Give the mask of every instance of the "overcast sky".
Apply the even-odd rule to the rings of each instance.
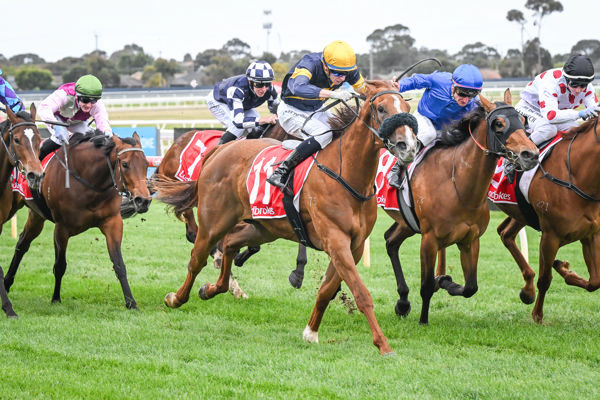
[[[512,9],[521,10],[527,20],[532,20],[532,13],[524,7],[526,0],[491,1],[487,0],[411,0],[333,1],[311,0],[292,1],[214,0],[139,1],[107,0],[85,3],[80,1],[64,0],[57,2],[32,0],[19,3],[12,2],[3,7],[2,30],[0,37],[0,53],[9,58],[17,54],[34,53],[51,63],[67,56],[79,57],[96,49],[106,51],[109,55],[129,44],[137,44],[154,57],[181,60],[187,52],[193,56],[209,48],[221,48],[229,39],[238,38],[251,46],[253,55],[260,55],[265,49],[276,55],[294,50],[321,51],[325,45],[334,40],[345,40],[359,53],[369,52],[366,37],[375,30],[398,24],[408,27],[417,47],[446,50],[451,54],[458,52],[464,45],[479,42],[494,47],[504,56],[508,49],[521,47],[520,25],[506,20],[507,12]],[[600,14],[600,0],[561,0],[565,11],[547,16],[542,23],[542,46],[553,54],[569,52],[572,46],[582,39],[600,39],[597,19]],[[537,32],[530,22],[524,39],[534,38]],[[271,22],[270,35],[262,26]]]

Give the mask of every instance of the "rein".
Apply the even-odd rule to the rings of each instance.
[[[570,157],[571,159],[571,147],[578,134],[575,134],[571,140],[568,147],[567,154],[567,166],[569,177],[569,182],[565,181],[553,176],[545,171],[541,163],[539,167],[542,173],[542,177],[548,179],[552,182],[562,187],[564,187],[573,191],[582,198],[588,201],[596,202],[600,202],[600,198],[594,197],[586,193],[581,189],[573,183],[572,178]],[[600,144],[600,140],[596,132],[598,121],[596,117],[593,128],[595,140]]]

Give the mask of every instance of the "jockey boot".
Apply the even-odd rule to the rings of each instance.
[[[225,132],[221,137],[217,145],[221,145],[237,139],[237,137],[233,134],[228,131],[225,131]]]
[[[517,167],[518,166],[514,163],[505,158],[503,162],[504,175],[505,175],[509,183],[512,184],[514,180]]]
[[[39,160],[42,161],[47,155],[60,148],[62,146],[59,144],[57,144],[52,140],[48,138],[42,144],[40,148]]]
[[[398,160],[396,162],[391,169],[387,176],[389,185],[398,189],[402,189],[401,182],[401,178],[402,172],[404,168],[403,167]]]
[[[297,146],[269,177],[265,180],[270,184],[279,188],[283,191],[287,185],[287,180],[288,182],[290,172],[298,165],[317,151],[321,150],[321,146],[317,140],[312,137],[305,140]]]
[[[271,126],[270,124],[263,124],[265,125],[260,125],[251,130],[249,134],[246,137],[246,139],[256,139],[260,138],[267,129],[267,128]]]

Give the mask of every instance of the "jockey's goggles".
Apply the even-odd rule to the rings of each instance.
[[[477,96],[480,92],[479,90],[475,89],[471,89],[465,88],[455,87],[455,90],[456,94],[460,97],[464,97],[473,98]]]
[[[343,71],[335,70],[330,69],[330,74],[334,76],[339,78],[344,77],[345,77],[349,74],[348,73],[347,71]]]
[[[80,103],[89,103],[94,104],[100,99],[84,96],[78,96],[77,98]]]
[[[567,78],[566,80],[568,85],[573,88],[587,88],[587,87],[590,82],[591,81],[581,80],[571,79]]]
[[[267,88],[271,86],[271,82],[252,82],[253,87],[256,88],[262,88],[267,87]]]

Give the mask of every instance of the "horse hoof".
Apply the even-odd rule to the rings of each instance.
[[[298,274],[296,271],[292,271],[290,274],[288,279],[291,286],[297,289],[300,289],[303,283],[303,275]]]
[[[208,284],[204,284],[199,290],[198,294],[201,300],[208,300],[209,298],[206,293],[208,286]]]
[[[522,289],[520,292],[520,298],[523,303],[528,305],[534,303],[535,299],[535,294],[534,296],[530,296],[526,294]]]
[[[175,293],[168,293],[165,297],[164,302],[167,307],[172,308],[176,308],[180,306],[178,304],[177,306],[176,300]]]
[[[409,301],[406,301],[398,300],[395,307],[395,311],[396,315],[400,317],[404,317],[408,316],[411,310],[411,306]]]
[[[435,277],[435,286],[434,291],[436,292],[441,288],[447,290],[447,286],[448,284],[453,282],[451,276],[447,275],[441,275]]]
[[[383,354],[384,357],[395,357],[396,355],[397,354],[393,351]]]

